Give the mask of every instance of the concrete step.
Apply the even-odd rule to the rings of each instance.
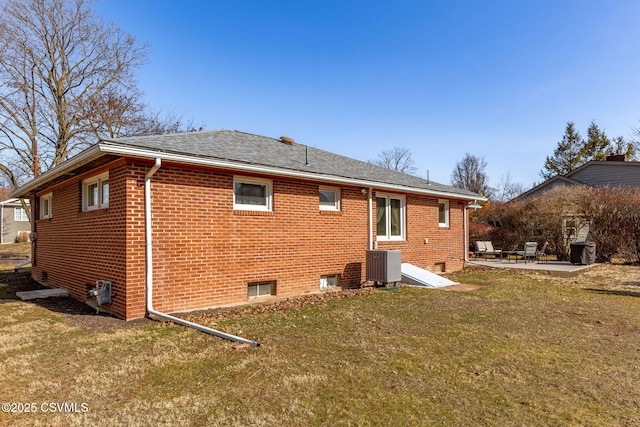
[[[21,292],[17,292],[16,295],[19,299],[24,301],[29,300],[45,298],[54,297],[68,297],[70,293],[66,290],[62,289],[41,289],[43,290],[25,291]]]

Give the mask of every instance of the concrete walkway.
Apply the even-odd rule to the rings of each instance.
[[[487,267],[532,270],[541,271],[553,274],[565,276],[573,276],[584,270],[596,265],[598,264],[582,265],[575,265],[568,262],[559,261],[537,262],[529,262],[525,263],[521,259],[519,262],[495,259],[497,260],[470,260],[466,265],[478,265]]]

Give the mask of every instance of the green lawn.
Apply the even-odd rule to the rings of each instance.
[[[22,263],[31,256],[31,242],[22,242],[24,243],[0,244],[0,272],[7,271],[13,271],[14,267]],[[2,295],[2,288],[0,285],[0,295]]]
[[[31,242],[24,242],[20,243],[2,244],[0,246],[0,257],[31,257]]]
[[[479,425],[483,426],[594,425],[640,425],[640,266],[597,266],[573,278],[558,278],[536,272],[472,270],[457,274],[455,281],[486,286],[468,293],[409,288],[297,306],[284,311],[239,311],[237,315],[198,317],[213,327],[259,341],[262,347],[234,351],[232,343],[183,327],[159,323],[110,329],[82,326],[71,317],[29,303],[0,299],[0,395],[4,402],[36,403],[37,413],[0,414],[0,425],[47,425],[372,426]],[[50,402],[75,402],[82,413],[43,413],[40,405]]]

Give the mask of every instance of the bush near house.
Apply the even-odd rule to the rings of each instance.
[[[622,258],[631,263],[640,263],[640,189],[617,187],[582,187],[566,187],[553,189],[536,198],[512,201],[507,203],[493,203],[476,212],[472,218],[473,224],[470,228],[471,242],[478,240],[492,240],[494,246],[509,250],[517,246],[521,248],[525,241],[537,241],[540,246],[549,241],[548,253],[557,255],[559,259],[569,259],[570,243],[587,237],[596,243],[597,262],[607,262],[613,257]]]

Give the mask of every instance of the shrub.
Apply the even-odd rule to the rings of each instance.
[[[492,240],[494,246],[509,250],[516,246],[522,247],[525,241],[537,241],[540,246],[549,241],[548,252],[557,255],[559,259],[567,259],[570,251],[570,243],[577,240],[593,240],[596,244],[597,261],[608,261],[612,256],[621,257],[630,262],[640,262],[640,189],[601,187],[573,186],[553,189],[538,197],[524,200],[516,200],[506,203],[494,203],[481,210],[474,213],[471,220],[478,223],[470,227],[471,241],[480,240]]]
[[[27,231],[18,231],[17,235],[15,239],[15,243],[21,243],[29,241],[29,232]]]

